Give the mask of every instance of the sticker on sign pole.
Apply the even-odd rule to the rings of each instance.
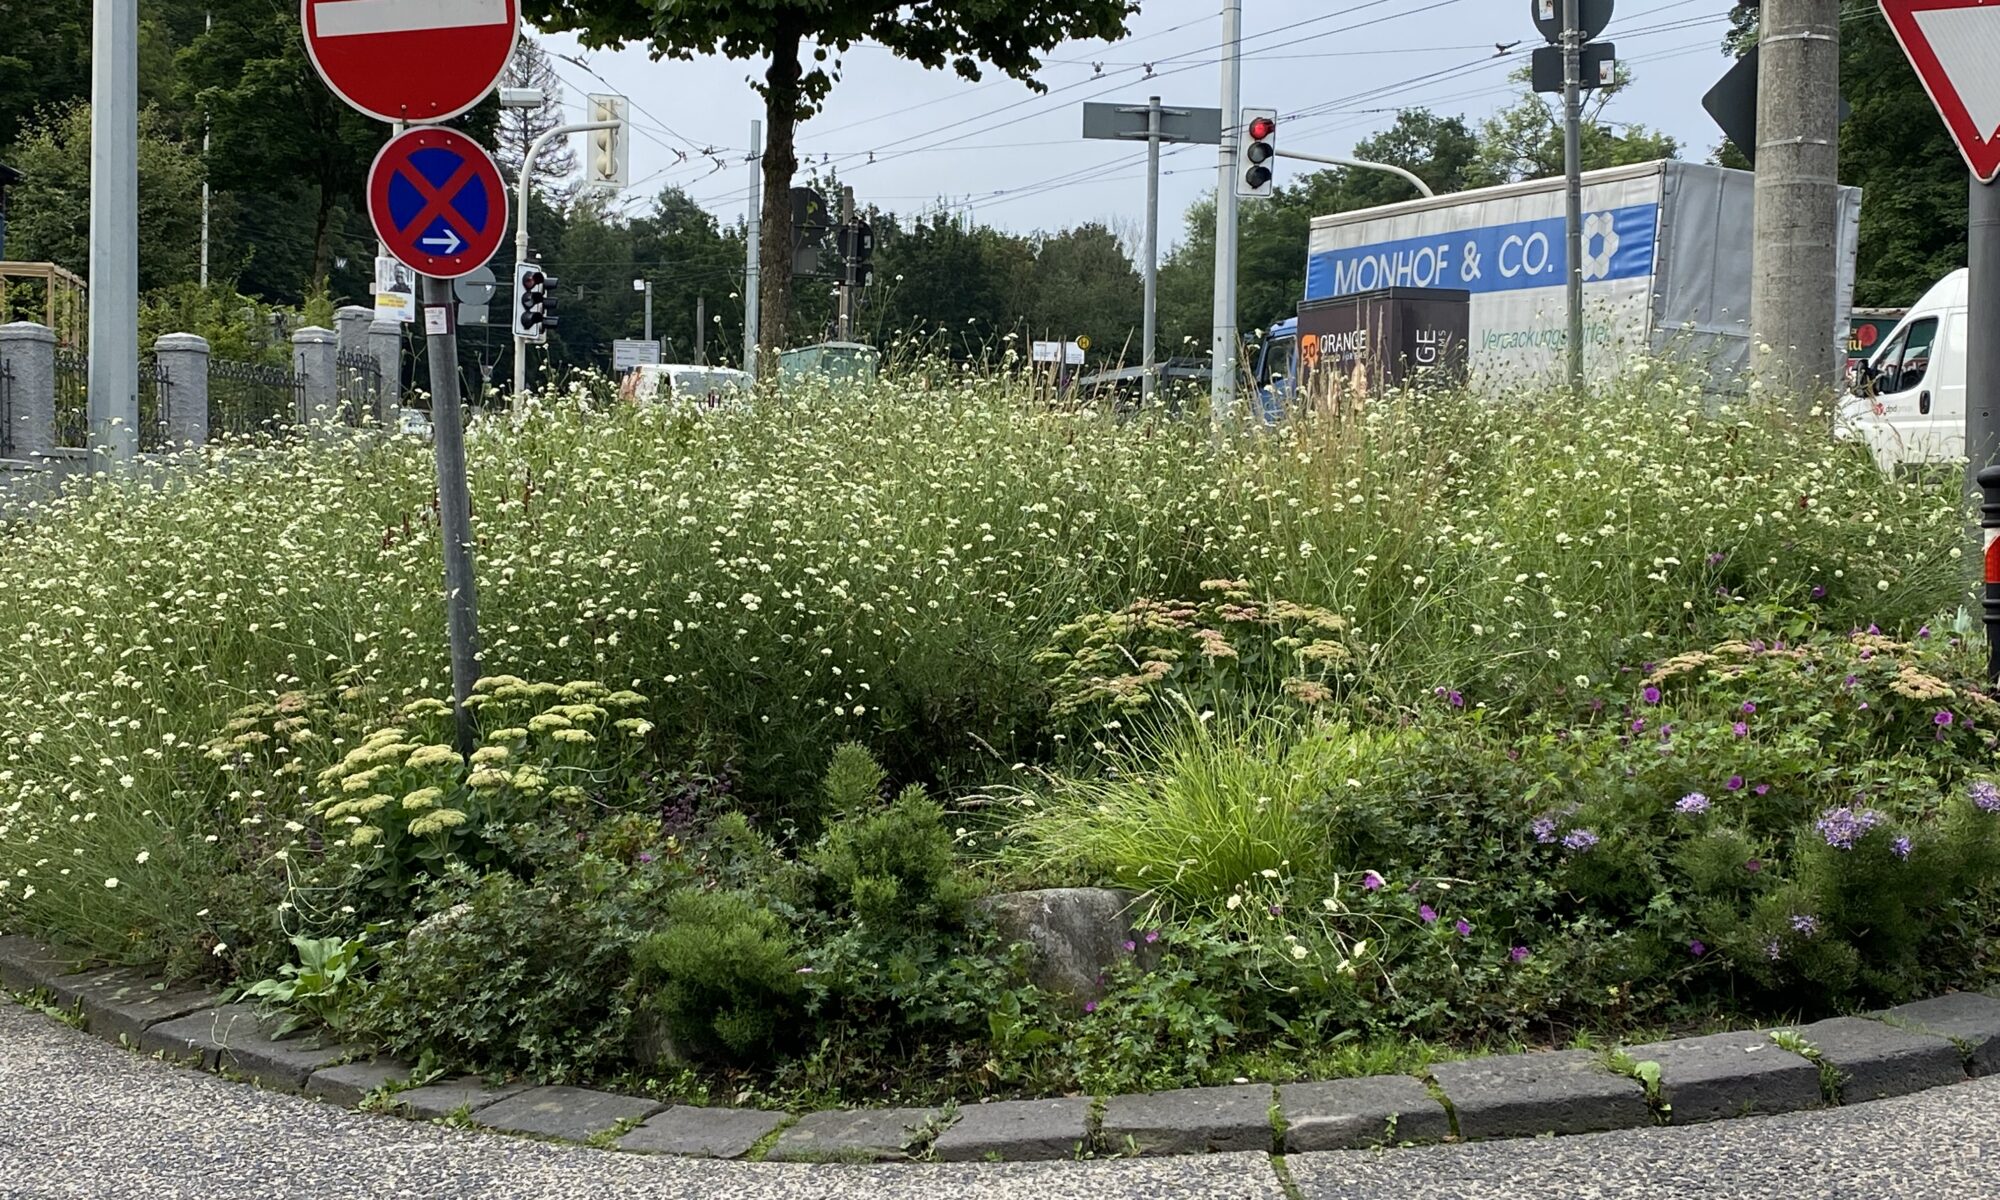
[[[421,274],[451,280],[471,273],[488,262],[501,244],[508,217],[506,188],[490,155],[469,137],[447,128],[419,127],[390,140],[378,154],[370,170],[367,192],[372,225],[391,255]]]
[[[1993,65],[2000,60],[2000,5],[1981,0],[1880,0],[1880,7],[1976,178],[1989,184],[2000,174],[2000,71]]]
[[[301,20],[307,52],[318,74],[335,94],[362,113],[389,122],[423,123],[445,121],[470,109],[491,91],[512,54],[519,29],[518,0],[301,0]]]

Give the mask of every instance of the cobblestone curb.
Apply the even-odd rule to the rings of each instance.
[[[498,1085],[470,1076],[404,1088],[412,1068],[364,1048],[276,1034],[273,1020],[201,989],[172,985],[137,968],[90,969],[87,954],[23,936],[0,936],[0,988],[49,996],[48,1008],[90,1032],[136,1049],[347,1107],[367,1106],[417,1119],[450,1119],[521,1135],[587,1143],[637,1153],[802,1161],[1022,1161],[1254,1151],[1276,1154],[1584,1132],[1654,1123],[1675,1125],[1891,1097],[2000,1072],[2000,997],[1956,993],[1861,1017],[1842,1017],[1792,1029],[1742,1032],[1624,1047],[1618,1055],[1561,1050],[1437,1064],[1425,1078],[1393,1076],[1280,1085],[1251,1084],[1136,1095],[997,1102],[956,1108],[824,1111],[796,1118],[777,1112],[673,1105],[591,1089]],[[1648,1062],[1658,1066],[1658,1087],[1650,1094],[1631,1071]]]

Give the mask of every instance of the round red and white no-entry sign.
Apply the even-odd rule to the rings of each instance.
[[[390,122],[426,123],[446,120],[467,111],[491,91],[513,51],[519,24],[518,0],[301,0],[301,17],[307,51],[318,73],[334,93],[363,113]]]

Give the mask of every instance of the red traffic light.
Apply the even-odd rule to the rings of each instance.
[[[1269,117],[1260,116],[1252,120],[1248,127],[1249,136],[1253,139],[1262,141],[1269,138],[1276,132],[1277,122]]]

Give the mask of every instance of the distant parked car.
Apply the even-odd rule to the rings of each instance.
[[[432,425],[429,415],[422,410],[410,408],[400,408],[398,418],[398,429],[400,433],[429,440],[432,433]]]
[[[659,403],[677,401],[707,408],[734,406],[747,402],[752,392],[752,378],[741,370],[692,364],[641,364],[627,374],[620,384],[620,397],[639,403]]]

